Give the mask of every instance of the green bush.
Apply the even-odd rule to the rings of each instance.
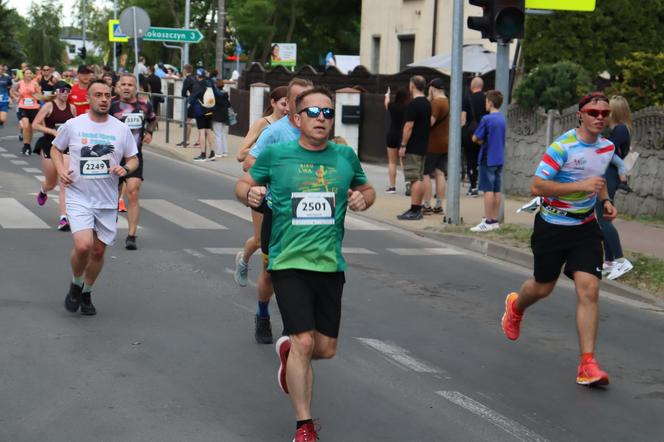
[[[623,95],[628,101],[633,111],[641,109],[645,107],[658,105],[663,107],[664,103],[664,52],[657,53],[635,52],[628,58],[623,59],[616,62],[621,71],[619,75],[619,82],[612,85],[610,89],[610,93]]]
[[[532,109],[541,107],[546,110],[555,109],[560,111],[576,103],[580,97],[591,90],[591,79],[585,69],[576,63],[569,61],[562,61],[552,64],[544,64],[537,67],[528,74],[517,87],[514,93],[515,99],[521,106]]]

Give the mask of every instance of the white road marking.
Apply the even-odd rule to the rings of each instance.
[[[206,256],[201,253],[195,250],[191,249],[183,249],[183,251],[192,256],[199,258],[203,258]]]
[[[0,148],[0,152],[7,152],[7,150],[5,148],[1,147]]]
[[[388,248],[387,250],[398,255],[407,256],[419,256],[442,255],[462,255],[465,253],[451,248]]]
[[[10,153],[2,153],[0,156],[4,157],[5,158],[17,158],[17,155]]]
[[[42,173],[41,169],[28,167],[24,167],[23,170],[28,173]],[[19,160],[17,161],[21,161],[23,160]],[[27,162],[24,163],[28,164]]]
[[[236,200],[219,200],[199,199],[199,201],[235,216],[247,221],[252,222],[251,209],[245,206]]]
[[[24,166],[29,165],[29,163],[27,161],[23,160],[10,160],[11,163],[15,165]]]
[[[0,226],[7,229],[49,229],[48,225],[19,202],[13,198],[0,198]]]
[[[425,373],[440,373],[439,369],[429,365],[426,363],[408,355],[408,351],[396,345],[387,343],[376,339],[366,338],[355,338],[364,344],[374,349],[399,366],[416,372]]]
[[[219,255],[236,255],[238,251],[242,251],[242,247],[237,247],[235,248],[205,248],[203,249],[212,254]]]
[[[345,254],[366,254],[375,255],[376,253],[368,249],[364,248],[344,247],[342,247],[342,253]]]
[[[547,439],[515,421],[508,418],[478,402],[456,391],[436,391],[436,393],[453,403],[477,415],[508,433],[517,439],[524,442],[547,442]]]
[[[356,217],[347,214],[345,220],[345,228],[348,230],[353,230],[382,231],[389,230],[388,228],[366,220]]]
[[[45,179],[46,178],[42,175],[33,175],[34,178],[40,182],[43,182]]]
[[[140,201],[141,207],[185,229],[199,229],[222,230],[226,230],[226,227],[167,201],[160,199],[145,199]]]

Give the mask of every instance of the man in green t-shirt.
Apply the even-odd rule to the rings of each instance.
[[[290,395],[297,421],[296,440],[315,440],[316,432],[311,419],[310,409],[313,381],[311,359],[329,359],[335,355],[341,315],[341,302],[346,264],[341,252],[346,210],[361,211],[371,206],[375,199],[375,190],[368,182],[357,156],[350,147],[336,144],[328,141],[334,118],[333,98],[329,91],[323,88],[313,88],[297,96],[294,122],[301,132],[299,140],[268,146],[260,155],[251,169],[236,185],[236,196],[240,201],[253,207],[259,207],[265,195],[265,185],[270,184],[273,216],[268,269],[271,273],[277,300],[284,324],[284,336],[277,341],[276,348],[281,361],[279,372],[279,384],[283,391]]]

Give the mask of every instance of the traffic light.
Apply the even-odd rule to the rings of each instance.
[[[87,52],[86,47],[84,46],[80,48],[79,49],[78,54],[80,58],[84,60],[86,58]]]
[[[521,38],[524,36],[525,14],[525,0],[497,0],[494,4],[493,12],[494,16],[494,38],[505,42],[517,38]]]
[[[469,17],[467,20],[468,27],[481,32],[483,38],[487,38],[494,42],[499,40],[506,42],[515,38],[522,38],[524,34],[525,14],[525,0],[469,0],[471,5],[479,6],[483,8],[483,17]]]
[[[467,22],[468,28],[475,30],[480,31],[482,38],[486,38],[494,40],[494,31],[493,8],[495,1],[493,0],[468,0],[471,5],[479,6],[483,8],[483,17],[468,17]]]

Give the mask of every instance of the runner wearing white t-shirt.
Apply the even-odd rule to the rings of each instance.
[[[56,167],[62,185],[67,187],[66,207],[74,242],[71,258],[73,278],[69,291],[65,299],[65,308],[72,313],[80,308],[83,315],[93,315],[97,312],[91,301],[92,286],[102,269],[106,245],[113,245],[116,233],[118,190],[119,178],[133,172],[138,166],[136,143],[130,129],[124,124],[108,114],[111,102],[111,89],[102,79],[91,82],[88,91],[90,109],[87,113],[67,121],[59,130],[51,151],[52,160]],[[69,148],[70,160],[68,169],[64,167],[62,152]],[[124,158],[125,166],[120,165]]]

